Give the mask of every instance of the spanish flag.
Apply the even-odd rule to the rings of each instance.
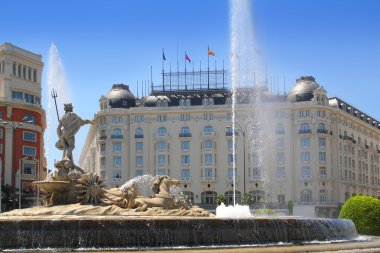
[[[208,54],[212,56],[215,56],[215,53],[208,48]]]

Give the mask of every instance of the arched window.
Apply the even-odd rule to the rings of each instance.
[[[323,203],[327,202],[327,195],[326,190],[322,189],[321,189],[319,193],[319,198],[320,202],[324,202]]]
[[[120,128],[116,128],[113,130],[113,134],[111,135],[116,136],[121,136],[122,131],[121,130]]]
[[[189,127],[182,127],[180,132],[179,137],[191,137],[191,133],[190,132]]]
[[[225,191],[226,203],[224,204],[229,205],[233,205],[234,203],[234,199],[233,201],[234,196],[234,192],[231,190],[226,192]],[[240,191],[236,191],[235,194],[236,200],[235,198],[236,203],[240,203],[241,201],[241,193]]]
[[[204,128],[204,132],[209,133],[213,132],[213,127],[211,126],[205,126]]]
[[[285,132],[285,130],[283,124],[277,124],[276,129],[276,134],[284,134]]]
[[[135,138],[143,138],[144,136],[143,129],[142,128],[138,128],[137,130],[136,128]]]
[[[106,137],[106,130],[102,129],[104,130],[101,130],[100,135],[100,137]]]
[[[186,100],[184,99],[180,99],[179,104],[181,106],[186,106]]]
[[[309,189],[304,189],[306,190],[302,190],[301,193],[301,202],[305,203],[309,203],[312,202],[312,191]]]
[[[300,127],[302,131],[307,131],[311,128],[309,128],[309,123],[302,123]]]
[[[249,194],[251,194],[252,198],[252,203],[255,204],[260,204],[258,203],[262,200],[264,200],[264,192],[259,190],[252,190],[254,191],[250,191]]]
[[[167,131],[165,127],[162,127],[158,128],[158,134],[161,135],[166,135],[167,133]]]
[[[217,193],[213,191],[206,191],[201,193],[201,203],[204,204],[212,204],[216,203]]]
[[[208,99],[206,98],[205,97],[202,101],[202,105],[206,106],[207,104],[208,106]]]

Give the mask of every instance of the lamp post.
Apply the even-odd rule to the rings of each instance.
[[[13,157],[12,166],[12,209],[15,209],[16,205],[15,206],[16,195],[15,191],[16,177],[16,163],[17,165],[16,156],[16,131],[19,127],[23,125],[22,122],[25,122],[26,122],[27,118],[28,117],[24,117],[21,122],[9,121],[5,121],[1,119],[0,120],[0,124],[1,122],[4,126],[8,125],[12,128],[13,132],[13,148],[12,157]],[[21,197],[21,172],[20,175],[20,185],[19,194]],[[8,114],[8,118],[10,117]]]
[[[2,161],[0,158],[0,213],[2,213]]]

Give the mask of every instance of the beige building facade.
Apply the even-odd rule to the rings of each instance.
[[[113,86],[110,92],[100,98],[100,109],[95,115],[96,124],[90,128],[80,159],[80,165],[84,170],[97,173],[106,178],[109,186],[119,186],[133,177],[145,174],[168,175],[181,180],[181,190],[187,194],[193,203],[213,210],[218,195],[224,195],[228,203],[232,203],[232,193],[235,186],[239,203],[245,194],[251,195],[251,208],[267,207],[286,210],[292,206],[296,213],[307,209],[311,217],[336,217],[340,207],[349,196],[362,194],[380,198],[380,129],[379,122],[338,98],[328,98],[326,90],[311,77],[300,77],[288,94],[272,94],[265,88],[237,88],[236,93],[237,104],[232,112],[232,92],[227,89],[182,90],[156,91],[141,99],[135,98],[127,85],[119,84]],[[236,123],[234,132],[232,121],[233,116]],[[234,186],[234,174],[237,178]]]

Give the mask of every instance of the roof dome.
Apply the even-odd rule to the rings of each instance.
[[[320,85],[319,84],[315,82],[315,78],[311,76],[302,76],[296,80],[296,83],[292,88],[288,95],[287,100],[292,103],[296,102],[311,101],[311,100],[314,96],[314,91],[320,87]]]
[[[135,97],[129,89],[129,85],[119,84],[114,84],[111,89],[105,96],[109,101],[111,107],[114,108],[127,108],[134,107],[135,105],[136,99]]]

